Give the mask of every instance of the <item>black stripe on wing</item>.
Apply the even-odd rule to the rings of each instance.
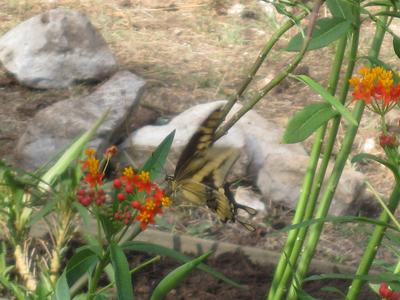
[[[218,126],[221,122],[222,114],[222,105],[210,113],[210,115],[203,122],[198,129],[191,138],[186,146],[182,152],[176,166],[174,177],[178,178],[180,173],[182,173],[183,169],[187,167],[191,160],[196,156],[201,156],[201,152],[207,149],[213,144],[214,140],[214,136]]]

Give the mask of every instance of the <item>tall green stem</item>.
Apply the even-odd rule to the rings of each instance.
[[[312,32],[315,26],[315,24],[318,14],[319,9],[325,0],[317,0],[314,4],[313,11],[311,15],[310,22],[308,27],[307,34],[303,42],[302,48],[296,56],[289,62],[287,66],[280,71],[271,81],[258,91],[255,96],[247,101],[238,111],[234,113],[232,117],[220,127],[216,133],[216,139],[218,139],[222,136],[245,114],[250,110],[273,88],[277,85],[291,73],[298,65],[302,60],[306,52],[311,39]],[[237,96],[236,98],[231,99],[224,109],[224,113],[227,114],[230,109],[234,104],[237,100]],[[252,78],[248,78],[248,82],[249,84]],[[257,66],[253,71],[259,70]],[[265,60],[261,56],[260,59]]]
[[[332,153],[341,119],[338,115],[333,121],[330,130],[325,147],[323,158],[320,164],[317,176],[316,176],[310,196],[310,205],[307,206],[307,210],[304,219],[304,221],[310,220],[314,212],[314,208],[318,198],[319,194]],[[350,57],[341,91],[339,96],[339,100],[341,103],[345,103],[349,87],[349,79],[353,72],[358,44],[358,33],[354,33],[350,50]],[[303,245],[308,228],[302,228],[300,232],[293,252],[293,256],[299,257]],[[292,281],[288,296],[289,299],[295,299],[300,282],[298,277],[295,277]],[[345,50],[338,46],[338,50]]]
[[[357,271],[355,275],[366,275],[370,268],[375,257],[377,251],[384,235],[386,227],[382,226],[376,226],[361,260]],[[351,300],[357,299],[362,285],[364,281],[360,279],[354,279],[349,289],[346,299]],[[400,184],[397,183],[390,197],[388,205],[389,210],[393,213],[397,207],[399,203],[400,199]],[[390,218],[388,213],[384,210],[379,217],[379,221],[385,223],[389,222]]]
[[[341,150],[338,154],[336,161],[326,187],[316,214],[314,219],[324,218],[327,216],[336,188],[338,184],[347,159],[350,153],[353,142],[359,126],[350,125],[346,133]],[[309,268],[310,263],[313,257],[323,227],[323,223],[315,224],[310,226],[310,231],[309,238],[304,248],[304,252],[302,256],[295,274],[295,281],[302,282]],[[360,121],[364,108],[364,102],[358,102],[354,109],[353,115],[357,122]],[[296,294],[291,293],[289,299],[296,299]],[[296,289],[294,286],[292,290]]]
[[[298,228],[293,230],[289,231],[288,237],[279,260],[269,292],[266,299],[279,299],[286,286],[287,281],[284,277],[286,268],[291,269],[292,265],[288,265],[288,257],[290,257],[293,246],[297,238],[298,232]],[[297,224],[302,221],[307,204],[308,197],[311,187],[316,168],[317,168],[321,146],[322,143],[314,143],[311,153],[311,158],[304,179],[294,217],[293,216],[292,224]],[[316,134],[316,140],[322,141],[325,133],[325,127],[321,127]]]
[[[97,265],[95,269],[94,274],[92,278],[93,279],[89,281],[89,284],[87,296],[86,300],[92,300],[95,298],[95,294],[100,277],[103,272],[105,267],[108,265],[109,261],[109,251],[107,251]]]
[[[361,276],[368,274],[370,268],[374,259],[379,246],[380,245],[386,228],[382,226],[376,226],[361,260],[358,268],[356,274]],[[375,58],[378,57],[386,30],[387,17],[382,17],[381,22],[377,22],[376,30],[369,55]],[[393,213],[399,204],[400,198],[400,183],[397,181],[395,187],[390,197],[388,205],[389,210]],[[357,299],[364,281],[360,279],[354,279],[349,289],[346,299],[351,300]],[[390,220],[389,214],[384,210],[379,217],[379,221],[386,223]],[[386,9],[388,12],[389,8]]]
[[[331,132],[330,137],[324,151],[324,158],[319,167],[318,172],[310,189],[307,190],[304,200],[304,204],[300,203],[303,201],[302,197],[300,197],[296,211],[299,207],[303,209],[301,222],[307,221],[312,217],[319,193],[326,171],[337,131],[334,130],[334,134],[332,137],[332,129]],[[301,249],[308,229],[304,227],[298,230],[298,234],[294,240],[294,244],[291,250],[289,261],[286,265],[286,269],[279,286],[275,299],[281,299],[284,293],[285,288],[300,255]],[[328,91],[333,95],[335,92],[340,76],[340,71],[342,64],[347,42],[347,37],[345,36],[338,44],[336,53],[328,84]],[[316,133],[313,145],[319,149],[321,149],[325,134],[327,125],[325,124]],[[314,161],[318,162],[320,154],[320,150],[316,153],[312,153],[311,155],[310,164]]]

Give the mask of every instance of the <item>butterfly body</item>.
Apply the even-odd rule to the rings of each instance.
[[[238,207],[253,215],[257,212],[249,207],[236,203],[232,193],[229,188],[229,184],[225,182],[227,176],[233,165],[238,159],[240,154],[238,150],[230,147],[212,147],[215,140],[215,132],[222,120],[222,110],[220,107],[212,111],[194,134],[184,149],[179,159],[173,176],[167,176],[168,186],[168,191],[174,199],[182,199],[197,205],[206,205],[211,211],[215,212],[221,221],[225,222],[229,221],[233,222],[238,221],[250,230],[254,230],[253,226],[237,219],[237,213]]]

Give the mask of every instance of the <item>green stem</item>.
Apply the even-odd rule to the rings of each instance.
[[[371,265],[374,259],[377,250],[382,240],[385,229],[381,226],[376,226],[374,231],[370,239],[366,249],[360,262],[356,275],[363,275],[368,274]],[[385,16],[381,18],[381,22],[378,21],[371,49],[369,53],[370,56],[376,58],[378,57],[386,30],[386,25],[388,18]],[[354,279],[349,289],[346,299],[351,300],[356,299],[359,294],[364,281],[358,279]],[[396,185],[391,195],[388,206],[389,210],[393,213],[397,206],[399,202],[400,198],[400,189],[399,182],[396,182]],[[385,222],[385,223],[389,221],[389,215],[385,210],[380,214],[379,220]],[[387,12],[390,8],[386,8]]]
[[[309,33],[304,41],[303,47],[299,53],[293,58],[291,63],[274,77],[268,84],[258,91],[256,96],[251,99],[222,126],[218,130],[215,135],[217,140],[218,139],[223,136],[235,123],[259,101],[274,87],[280,83],[285,78],[298,66],[305,54],[310,40],[312,26],[310,22]],[[224,108],[223,120],[234,105],[241,97],[253,79],[256,73],[268,54],[279,39],[285,33],[298,22],[308,15],[308,12],[303,12],[296,17],[288,21],[271,37],[258,56],[251,70],[236,94],[231,98],[228,101]]]
[[[314,205],[316,204],[324,178],[331,156],[336,139],[338,129],[340,125],[341,117],[337,116],[333,121],[327,140],[322,161],[319,168],[310,196],[310,204],[307,209],[304,221],[311,219],[314,212]],[[349,80],[353,72],[356,60],[358,44],[358,30],[353,33],[352,43],[350,48],[349,61],[344,79],[343,85],[339,97],[339,101],[343,104],[345,103],[349,87]],[[296,299],[297,289],[302,285],[301,280],[298,275],[292,280],[291,287],[288,294],[288,299]],[[295,244],[296,250],[292,255],[299,255],[305,239],[305,235],[307,234],[308,228],[305,228],[300,234],[296,246]],[[338,51],[342,48],[338,47]]]
[[[301,214],[305,216],[299,222],[303,222],[311,219],[315,208],[319,193],[327,168],[337,132],[337,127],[332,126],[331,133],[324,151],[324,156],[312,185],[311,190],[308,188],[304,199],[300,198],[296,210],[297,214],[298,208],[305,210]],[[279,299],[284,295],[285,288],[300,255],[301,250],[307,231],[307,227],[303,227],[298,230],[298,234],[294,240],[294,246],[292,243],[291,253],[287,254],[290,256],[289,262],[286,266],[286,269],[284,274],[280,281],[280,284],[275,298]],[[340,76],[339,77],[347,42],[347,35],[338,42],[338,45],[328,85],[328,91],[333,95],[335,92]],[[327,125],[325,123],[317,132],[315,136],[313,145],[318,148],[318,152],[311,154],[310,164],[314,164],[314,161],[318,162],[320,154],[320,151],[325,134]],[[305,191],[304,185],[301,191]],[[285,258],[286,263],[286,257],[281,256],[281,259]],[[343,102],[345,99],[339,99]],[[300,203],[304,201],[305,204]]]
[[[278,299],[286,286],[287,281],[284,277],[286,268],[287,269],[291,270],[293,266],[291,263],[288,267],[288,259],[291,255],[293,246],[297,238],[299,229],[296,229],[289,231],[288,236],[277,266],[275,272],[271,287],[267,296],[267,299]],[[316,168],[317,168],[321,146],[322,143],[314,143],[311,153],[311,157],[309,163],[304,179],[301,192],[292,222],[292,224],[299,224],[303,219],[304,213],[306,209],[308,197],[311,187]],[[325,127],[321,127],[316,134],[316,140],[322,140],[325,133]]]
[[[160,260],[162,256],[158,255],[146,261],[140,265],[136,267],[129,271],[131,275],[137,272],[151,264]],[[115,281],[113,281],[106,286],[102,288],[97,292],[100,293],[107,290],[108,288],[112,287],[115,283]]]
[[[100,277],[108,263],[109,263],[109,251],[107,251],[97,265],[95,269],[94,276],[93,274],[92,280],[89,280],[89,284],[87,296],[86,300],[92,300],[95,298],[95,294]]]
[[[357,271],[356,275],[362,276],[367,274],[370,268],[375,257],[377,251],[384,235],[386,227],[382,226],[376,226],[361,260]],[[354,279],[349,289],[346,299],[349,300],[356,300],[360,292],[361,288],[365,281],[358,279]],[[399,203],[400,199],[400,184],[397,183],[389,199],[388,207],[391,213],[393,213],[397,207]],[[389,222],[390,218],[389,214],[384,210],[379,217],[379,221],[385,223]]]
[[[358,127],[350,124],[346,133],[341,150],[340,151],[337,156],[336,162],[334,166],[330,177],[316,213],[315,219],[324,218],[327,216],[334,194],[346,162],[351,150],[352,145],[357,132]],[[297,281],[301,284],[309,268],[310,263],[313,257],[323,227],[323,223],[318,223],[310,226],[310,231],[309,238],[304,248],[304,251],[295,274],[296,281]],[[360,101],[355,106],[353,115],[358,123],[360,121],[364,108],[364,103]],[[288,299],[296,299],[296,292],[295,294],[296,287],[292,286],[292,291]]]
[[[248,74],[246,76],[241,86],[238,90],[228,101],[228,102],[224,108],[223,118],[225,118],[228,113],[233,106],[241,97],[251,82],[254,78],[257,72],[273,47],[287,31],[300,21],[306,16],[308,15],[308,12],[302,12],[297,16],[285,22],[271,37],[267,42],[257,57],[257,58]]]

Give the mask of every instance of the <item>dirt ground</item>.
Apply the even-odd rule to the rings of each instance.
[[[148,122],[155,116],[171,116],[195,104],[218,99],[225,99],[234,93],[247,73],[260,50],[271,35],[281,19],[274,20],[268,17],[255,0],[240,1],[244,5],[246,14],[228,15],[229,8],[238,1],[214,0],[157,1],[153,0],[136,1],[66,0],[53,1],[43,0],[0,1],[0,36],[25,19],[49,9],[61,6],[79,10],[86,13],[104,37],[115,55],[122,69],[130,70],[148,81],[142,100],[141,111],[149,116],[149,120],[140,120],[141,124]],[[21,86],[0,67],[0,157],[12,163],[14,158],[14,149],[18,139],[36,112],[51,104],[72,96],[90,93],[96,87],[92,85],[80,85],[69,89],[55,90],[34,90]],[[272,234],[289,222],[293,212],[268,202],[268,215],[262,222],[255,233],[249,233],[234,225],[211,225],[214,218],[201,209],[182,218],[186,208],[173,208],[164,218],[165,227],[180,232],[184,232],[199,236],[250,245],[279,251],[285,239],[283,234]],[[363,252],[364,238],[372,227],[356,225],[327,225],[321,240],[317,257],[354,266]],[[309,89],[292,80],[287,80],[265,97],[254,109],[264,117],[275,122],[284,128],[290,116],[305,105],[319,99]],[[245,99],[250,97],[287,63],[294,54],[282,51],[290,36],[286,36],[278,45],[261,68],[252,85],[248,90]],[[310,52],[300,66],[303,72],[326,83],[334,49],[330,47],[324,50]],[[380,166],[368,163],[354,167],[366,174],[368,179],[377,190],[385,195],[390,192],[392,179],[390,174]],[[360,153],[367,138],[373,138],[377,132],[378,120],[367,111],[360,127],[360,133],[354,145],[353,154]],[[383,47],[385,60],[389,64],[395,62],[396,57],[390,51],[391,47]],[[372,40],[366,29],[362,41],[366,42]],[[392,256],[383,251],[379,256],[386,261]],[[312,143],[311,139],[305,142],[307,150]],[[132,120],[131,128],[137,125],[137,120]],[[264,278],[266,274],[255,274],[254,277],[260,276]]]
[[[270,287],[267,283],[272,279],[273,269],[259,266],[252,264],[242,253],[227,253],[211,260],[207,260],[207,264],[216,269],[221,271],[231,279],[245,286],[245,289],[239,289],[198,270],[193,271],[187,279],[175,289],[170,292],[166,298],[169,300],[184,300],[188,299],[209,300],[228,299],[259,300],[265,298],[266,290]],[[170,259],[162,259],[161,262],[142,270],[134,276],[135,295],[135,299],[143,300],[148,299],[152,290],[163,277],[174,269],[180,265]],[[343,280],[324,280],[322,281],[310,281],[305,285],[304,290],[309,294],[318,299],[328,300],[342,300],[344,296],[337,293],[329,292],[323,288],[334,287],[345,293],[350,282]],[[360,295],[359,299],[373,300],[380,298],[365,286]],[[140,255],[133,255],[132,261],[139,262],[145,258]]]

